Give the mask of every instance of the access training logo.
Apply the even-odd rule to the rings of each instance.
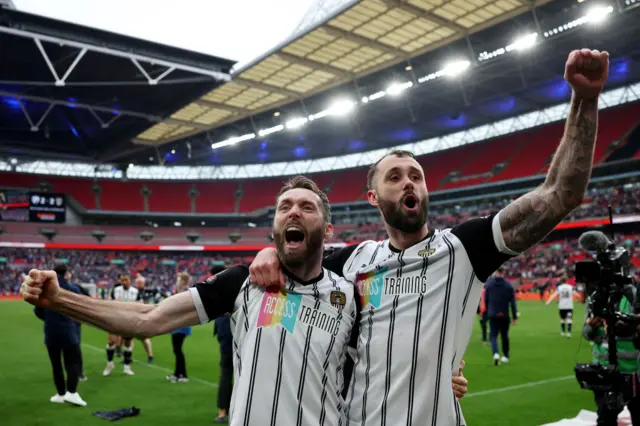
[[[293,333],[295,326],[299,310],[302,303],[302,294],[279,292],[275,293],[266,291],[264,295],[258,318],[257,327],[271,327],[280,324],[290,333]]]
[[[356,285],[362,304],[363,309],[370,304],[375,308],[379,308],[383,289],[384,277],[388,270],[385,266],[381,268],[377,267],[375,269],[367,272],[360,273],[356,275]]]

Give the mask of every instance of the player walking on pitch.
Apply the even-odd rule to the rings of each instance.
[[[116,334],[110,333],[108,337],[108,343],[106,351],[107,355],[107,364],[103,373],[104,376],[109,376],[115,366],[113,359],[115,352],[115,347],[121,339],[124,345],[124,367],[123,372],[127,375],[131,376],[135,374],[131,369],[132,355],[133,350],[132,345],[132,337],[128,337]],[[113,288],[113,300],[124,302],[133,302],[138,300],[138,289],[132,286],[130,277],[125,275],[120,275],[120,286]]]
[[[573,309],[574,300],[573,302],[574,295],[579,293],[575,291],[574,287],[566,283],[567,277],[563,275],[562,284],[559,285],[555,291],[549,298],[546,303],[547,306],[556,298],[558,298],[558,304],[561,328],[561,336],[571,338],[572,328]]]
[[[350,425],[418,424],[435,426],[466,425],[457,401],[443,382],[455,370],[468,344],[483,283],[505,261],[537,243],[582,202],[591,172],[597,130],[598,98],[608,75],[609,58],[606,52],[584,49],[571,52],[566,63],[565,78],[573,90],[571,103],[564,134],[543,184],[489,217],[472,219],[451,229],[434,230],[427,227],[428,195],[423,169],[408,151],[392,151],[372,166],[368,178],[368,201],[381,212],[389,238],[380,242],[370,241],[336,251],[324,263],[325,267],[355,283],[362,309],[355,367],[350,389],[348,417]],[[265,285],[284,284],[273,249],[264,249],[251,266],[251,281]]]

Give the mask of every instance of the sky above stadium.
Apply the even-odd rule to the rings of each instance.
[[[18,10],[130,36],[238,61],[237,66],[242,66],[286,40],[316,0],[181,0],[177,1],[147,0],[102,0],[98,1],[76,0],[12,0]]]

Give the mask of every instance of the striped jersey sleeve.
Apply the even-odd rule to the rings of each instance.
[[[234,304],[240,292],[241,287],[249,275],[249,271],[247,267],[243,266],[237,266],[228,269],[216,275],[209,280],[197,284],[189,290],[192,296],[201,324],[206,323],[228,313],[233,313],[234,309]]]

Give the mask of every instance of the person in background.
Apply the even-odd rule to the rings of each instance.
[[[138,290],[138,301],[142,303],[149,304],[154,304],[155,291],[149,288],[145,288],[146,280],[141,274],[138,274],[134,282],[135,286]],[[141,340],[148,358],[148,364],[152,364],[154,360],[152,345],[151,340],[148,338]]]
[[[481,327],[482,335],[482,343],[485,344],[487,343],[487,332],[488,316],[487,307],[485,299],[485,295],[486,287],[483,287],[479,304],[477,312],[479,317]]]
[[[185,340],[191,333],[191,327],[185,327],[171,332],[173,350],[176,360],[174,374],[166,377],[166,379],[174,383],[184,383],[188,382],[185,357],[182,348]],[[178,275],[176,286],[176,294],[188,290],[190,284],[191,278],[188,272],[184,271]]]
[[[131,368],[131,364],[133,359],[133,355],[132,337],[128,336],[119,336],[110,333],[108,336],[108,343],[106,351],[108,362],[102,375],[109,376],[115,366],[113,358],[117,345],[123,344],[124,370],[124,374],[131,376],[135,375]],[[138,290],[131,285],[131,278],[127,275],[120,274],[119,279],[120,285],[114,287],[112,293],[112,299],[116,301],[125,302],[134,302],[138,300]]]
[[[561,280],[560,284],[547,300],[546,305],[549,305],[557,297],[559,301],[558,305],[561,329],[561,336],[571,338],[572,331],[573,305],[573,299],[575,294],[577,294],[573,286],[567,283],[568,276],[564,275]]]
[[[84,373],[84,369],[83,358],[81,348],[81,323],[76,321],[79,346],[79,381],[85,381],[88,379]],[[83,287],[78,284],[70,284],[76,287],[79,293],[89,297],[91,297],[90,293]],[[71,272],[68,272],[69,276],[70,277],[66,279],[69,281],[71,276]]]
[[[224,423],[228,422],[229,410],[231,399],[233,384],[233,338],[230,326],[230,318],[227,314],[216,319],[214,323],[214,336],[218,338],[220,349],[220,376],[218,390],[218,413],[215,419],[216,423]],[[213,266],[210,271],[212,278],[217,274],[225,270],[225,266]]]
[[[37,317],[44,321],[45,342],[52,367],[54,381],[57,392],[49,401],[56,403],[62,403],[67,402],[79,406],[86,406],[87,404],[81,397],[77,391],[80,372],[80,351],[78,329],[77,323],[72,319],[52,310],[37,307],[33,310]],[[70,273],[67,265],[61,264],[54,267],[60,287],[71,292],[80,293],[77,287],[69,283]],[[67,376],[66,383],[63,368],[63,360]]]
[[[490,340],[492,348],[494,365],[498,366],[501,363],[509,363],[509,352],[510,348],[508,335],[510,323],[509,308],[511,308],[514,326],[518,316],[515,298],[515,292],[511,283],[505,279],[505,271],[503,267],[500,267],[489,280],[485,286],[485,300],[490,326]],[[498,334],[501,335],[503,354],[500,358],[497,341]]]
[[[640,425],[640,395],[635,390],[637,378],[635,377],[638,370],[638,360],[639,352],[634,346],[632,338],[616,336],[616,345],[618,360],[618,369],[623,375],[627,376],[628,380],[623,391],[626,405],[630,413],[633,425]],[[582,329],[582,336],[593,343],[592,347],[593,363],[605,366],[609,364],[608,353],[607,331],[603,319],[595,316],[587,306],[586,319]],[[597,426],[617,426],[620,411],[612,408],[607,404],[608,400],[606,392],[601,391],[594,391],[595,402],[597,406]],[[634,305],[625,295],[621,299],[617,310],[622,313],[634,315]],[[633,298],[637,297],[634,293]]]

